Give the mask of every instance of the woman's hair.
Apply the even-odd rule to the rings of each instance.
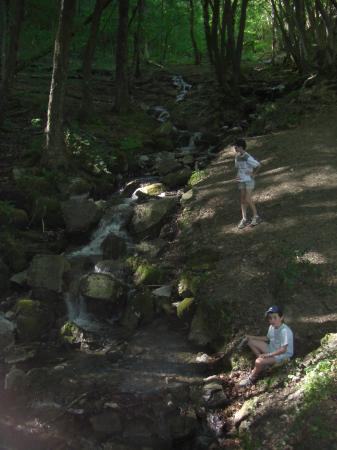
[[[247,145],[245,140],[241,138],[239,138],[234,141],[234,146],[240,147],[244,149],[246,149],[246,147]]]

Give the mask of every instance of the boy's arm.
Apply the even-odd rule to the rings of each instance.
[[[288,344],[285,345],[280,347],[280,348],[273,352],[262,354],[259,355],[259,357],[263,358],[267,358],[277,356],[285,353],[287,349]]]

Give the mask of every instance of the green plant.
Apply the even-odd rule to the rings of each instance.
[[[199,183],[204,180],[207,176],[208,175],[206,170],[198,170],[194,171],[189,179],[188,184],[191,187]]]

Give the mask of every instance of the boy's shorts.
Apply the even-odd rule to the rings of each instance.
[[[244,189],[253,191],[255,187],[255,180],[249,180],[251,181],[239,182],[239,190],[243,190]]]

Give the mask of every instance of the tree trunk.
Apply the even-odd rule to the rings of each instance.
[[[73,22],[76,10],[76,0],[61,0],[59,20],[58,28],[55,41],[52,78],[48,105],[46,133],[46,150],[42,162],[46,167],[65,167],[67,164],[63,127],[64,111],[64,102],[68,65],[70,43],[71,39]]]
[[[210,0],[202,0],[203,13],[204,25],[205,35],[208,53],[209,60],[211,64],[214,64],[214,58],[211,39],[211,31],[209,21],[210,19],[209,14],[209,10]]]
[[[103,10],[103,7],[107,0],[96,0],[94,11],[92,16],[91,27],[89,36],[84,53],[83,59],[82,72],[83,79],[82,84],[82,100],[80,112],[80,116],[84,119],[88,117],[88,112],[92,110],[93,106],[91,89],[92,67],[93,60],[97,42],[97,37],[99,29],[100,21]]]
[[[143,25],[144,20],[145,0],[138,0],[137,19],[137,26],[136,31],[134,35],[134,74],[135,78],[139,78],[141,75],[141,54],[144,50],[143,51],[144,43],[144,23]]]
[[[197,42],[195,36],[195,31],[194,27],[195,17],[194,0],[189,0],[190,8],[190,33],[194,54],[194,61],[196,65],[200,65],[201,61],[201,53],[198,47]]]
[[[116,42],[117,46],[116,51],[116,90],[115,107],[116,111],[127,111],[129,103],[128,74],[127,66],[128,64],[128,22],[129,0],[119,0],[119,18],[118,23],[117,38]]]
[[[2,65],[0,91],[0,124],[2,123],[8,98],[14,79],[17,61],[17,57],[21,28],[24,16],[24,9],[25,5],[24,0],[12,0],[12,8],[10,8],[11,3],[7,0],[2,0],[2,10],[4,14],[2,21],[3,32],[2,37]]]

